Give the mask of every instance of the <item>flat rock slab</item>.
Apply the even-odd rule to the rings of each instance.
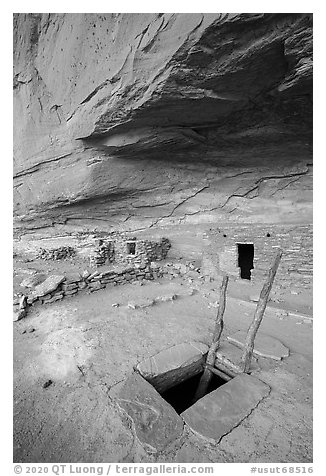
[[[137,364],[136,368],[145,378],[152,377],[183,366],[187,366],[200,358],[208,352],[208,347],[206,344],[199,342],[192,341],[190,342],[186,342],[167,348],[160,352]]]
[[[133,302],[129,302],[127,306],[130,309],[142,309],[153,306],[155,303],[153,299],[147,299],[146,298]]]
[[[70,273],[66,275],[65,284],[69,285],[69,284],[73,283],[78,282],[82,279],[80,273]]]
[[[208,351],[208,345],[198,342],[186,342],[167,348],[160,352],[137,364],[136,370],[160,392],[162,392],[175,385],[200,372],[204,361],[204,356]]]
[[[262,333],[258,332],[255,339],[253,353],[262,357],[270,358],[276,360],[281,360],[281,359],[289,356],[289,349],[285,346],[277,339]],[[243,349],[246,338],[247,333],[243,331],[239,331],[232,335],[227,337],[229,341],[242,348]]]
[[[225,341],[227,342],[222,342],[219,348],[218,349],[217,354],[220,354],[228,359],[236,365],[240,365],[243,352],[243,350],[231,342]],[[251,360],[249,372],[250,370],[250,372],[261,369],[260,368],[258,364],[257,359],[254,355]],[[218,361],[214,364],[218,366]]]
[[[36,275],[25,278],[20,284],[20,286],[28,288],[32,288],[38,285],[44,281],[46,277],[45,275],[41,274],[36,274]]]
[[[34,291],[31,293],[33,297],[41,297],[52,292],[56,290],[59,285],[66,279],[65,276],[61,276],[53,275],[54,276],[49,276],[44,282],[39,285],[35,287]]]
[[[175,440],[181,437],[184,425],[183,421],[173,408],[169,405],[151,385],[137,373],[133,373],[125,382],[117,396],[117,401],[120,407],[123,408],[132,420],[137,437],[141,443],[147,446],[154,452],[163,450],[167,446]]]
[[[247,417],[263,398],[267,396],[270,391],[270,387],[258,379],[246,374],[240,374],[216,390],[205,396],[181,414],[181,416],[194,432],[211,441],[217,442],[239,424],[243,419]]]

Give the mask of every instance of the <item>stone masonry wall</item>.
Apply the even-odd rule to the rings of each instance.
[[[163,238],[158,242],[146,240],[138,240],[135,237],[129,238],[124,235],[116,234],[109,240],[104,239],[100,240],[91,257],[90,264],[97,267],[109,262],[114,262],[121,265],[128,265],[132,266],[148,264],[152,261],[159,261],[165,259],[171,246],[170,242],[167,238]],[[134,253],[130,253],[130,246],[134,244]]]
[[[125,268],[120,266],[116,266],[110,270],[100,273],[96,271],[93,273],[85,272],[82,274],[77,273],[66,276],[57,276],[48,278],[55,278],[58,284],[54,286],[49,287],[49,292],[46,291],[47,285],[44,283],[36,288],[27,298],[27,305],[33,305],[37,303],[46,304],[60,300],[65,297],[74,295],[80,291],[86,289],[92,292],[105,288],[108,285],[117,285],[135,281],[150,280],[159,277],[158,269],[152,269],[150,266],[142,265],[136,268]]]
[[[240,279],[240,269],[238,265],[238,254],[237,243],[252,243],[254,247],[254,268],[251,272],[251,279],[253,283],[260,282],[266,278],[268,270],[272,263],[276,248],[280,247],[284,251],[275,280],[275,286],[311,289],[313,276],[313,234],[312,225],[274,225],[225,226],[207,231],[204,236],[206,244],[203,256],[203,268],[210,269],[211,273],[221,274],[226,273],[236,279]]]
[[[86,270],[82,273],[75,273],[64,276],[50,276],[27,295],[21,295],[14,298],[14,321],[20,320],[21,318],[25,317],[29,306],[33,306],[39,304],[49,304],[61,300],[66,297],[71,297],[82,291],[87,290],[91,292],[97,291],[111,285],[125,284],[137,281],[152,280],[165,276],[171,279],[184,275],[191,279],[200,277],[199,269],[194,267],[192,263],[173,263],[165,262],[163,265],[153,262],[148,265],[139,265],[132,267],[114,266],[109,270],[101,272],[97,271],[91,273]]]

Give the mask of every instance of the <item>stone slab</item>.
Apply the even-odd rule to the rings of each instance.
[[[79,288],[78,287],[77,283],[73,283],[67,284],[66,283],[65,281],[64,284],[62,286],[62,290],[65,291],[69,291],[75,289]]]
[[[77,273],[70,273],[66,275],[65,284],[68,285],[79,282],[82,278],[80,274],[81,273],[75,272]]]
[[[258,332],[255,339],[254,345],[254,349],[253,353],[262,357],[270,358],[276,360],[281,360],[281,359],[289,356],[289,349],[277,339],[275,338],[260,332]],[[234,334],[227,337],[229,341],[242,348],[243,348],[247,333],[243,331],[239,331]]]
[[[44,304],[48,304],[62,299],[64,295],[62,292],[61,293],[57,293],[55,294],[50,298],[43,301]]]
[[[199,342],[192,341],[190,342],[185,342],[168,348],[152,356],[137,364],[136,369],[146,378],[151,377],[168,372],[169,371],[183,366],[187,366],[197,360],[208,352],[208,347],[206,344]]]
[[[20,286],[28,288],[32,288],[38,285],[44,281],[46,277],[45,275],[41,274],[36,274],[36,275],[25,278],[20,284]]]
[[[133,422],[137,437],[141,443],[149,448],[154,452],[163,450],[167,446],[175,440],[181,437],[184,425],[183,421],[173,408],[169,405],[151,385],[137,373],[133,373],[124,383],[117,396],[117,402],[122,409],[127,413]]]
[[[160,352],[137,364],[135,368],[146,379],[160,392],[162,392],[183,381],[201,371],[204,359],[204,355],[208,352],[208,346],[200,342],[186,342],[167,348]]]
[[[218,349],[217,353],[220,354],[228,359],[235,364],[239,366],[241,362],[241,358],[243,353],[243,349],[230,342],[226,341],[223,341]],[[250,372],[255,371],[260,369],[259,365],[258,364],[257,359],[254,355],[251,360],[250,368],[249,370]]]
[[[53,275],[54,276],[49,276],[44,282],[39,285],[35,287],[34,291],[30,294],[35,297],[41,297],[46,295],[56,290],[59,285],[65,280],[65,276],[61,276]]]
[[[240,374],[216,390],[205,396],[181,414],[181,416],[192,431],[213,442],[217,442],[239,424],[243,419],[247,417],[263,398],[267,396],[270,391],[270,387],[255,377],[244,374]]]

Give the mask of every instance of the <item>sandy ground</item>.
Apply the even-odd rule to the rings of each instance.
[[[26,318],[14,324],[14,462],[275,462],[312,462],[312,320],[287,314],[288,310],[309,314],[309,296],[292,296],[290,301],[269,304],[260,331],[278,339],[290,349],[290,356],[281,362],[259,357],[260,370],[256,375],[271,386],[272,391],[244,421],[221,440],[219,444],[213,445],[185,430],[182,438],[161,453],[148,454],[139,443],[128,421],[108,393],[110,388],[127,377],[137,362],[169,346],[189,340],[197,340],[208,343],[214,323],[218,298],[218,283],[189,283],[187,279],[176,278],[172,280],[163,279],[143,285],[131,284],[107,288],[91,294],[85,292],[53,304],[32,308]],[[255,304],[248,301],[247,290],[230,285],[226,311],[224,336],[247,329],[254,313]],[[150,298],[173,293],[180,295],[176,301],[160,303],[146,309],[132,310],[127,307],[128,302],[145,297]],[[193,287],[197,292],[191,296],[185,294]],[[42,387],[49,379],[53,383],[46,388]]]

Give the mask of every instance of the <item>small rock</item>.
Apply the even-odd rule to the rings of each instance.
[[[68,290],[64,292],[64,295],[67,296],[71,296],[77,293],[78,291],[78,286],[77,288]]]
[[[141,309],[152,306],[154,304],[154,300],[146,299],[142,299],[144,300],[140,300],[137,302],[129,302],[127,306],[131,309]]]
[[[121,305],[118,303],[114,303],[113,302],[112,307],[118,307]]]
[[[25,309],[27,305],[27,299],[25,295],[22,295],[19,301],[19,309]]]
[[[173,300],[177,299],[177,295],[175,294],[170,294],[172,295],[159,296],[155,298],[155,302],[161,301],[162,302],[175,301]]]
[[[72,283],[68,284],[63,284],[62,286],[62,290],[65,291],[69,291],[74,290],[78,288],[78,285],[75,283]]]
[[[29,295],[31,296],[28,296],[27,301],[28,304],[30,305],[34,303],[37,299],[37,297],[33,295]]]
[[[249,300],[253,302],[258,302],[259,300],[260,295],[258,292],[257,294],[253,294],[249,296]]]
[[[51,298],[41,301],[46,304],[54,302],[62,299],[63,297],[63,293],[61,292],[57,293],[55,293]]]
[[[180,263],[179,268],[181,274],[186,274],[187,270],[187,268],[185,264],[181,264]]]
[[[35,328],[33,326],[29,326],[21,333],[23,334],[27,333],[31,333],[35,332]]]
[[[26,314],[26,309],[20,309],[18,310],[13,312],[13,321],[15,322],[20,320],[25,317],[27,313]]]
[[[199,276],[198,272],[197,272],[193,270],[187,272],[187,276],[190,278],[194,278],[193,279],[199,278]]]
[[[43,384],[43,388],[47,388],[54,383],[53,382],[53,381],[49,379],[50,380],[48,380]]]
[[[89,287],[90,292],[93,292],[104,288],[106,286],[102,284],[98,281],[96,281],[91,283],[90,283],[88,287]]]
[[[85,279],[89,277],[90,275],[90,273],[86,270],[84,270],[82,274],[82,277]]]
[[[156,270],[160,268],[160,267],[157,263],[153,262],[151,262],[150,266],[152,270]]]

